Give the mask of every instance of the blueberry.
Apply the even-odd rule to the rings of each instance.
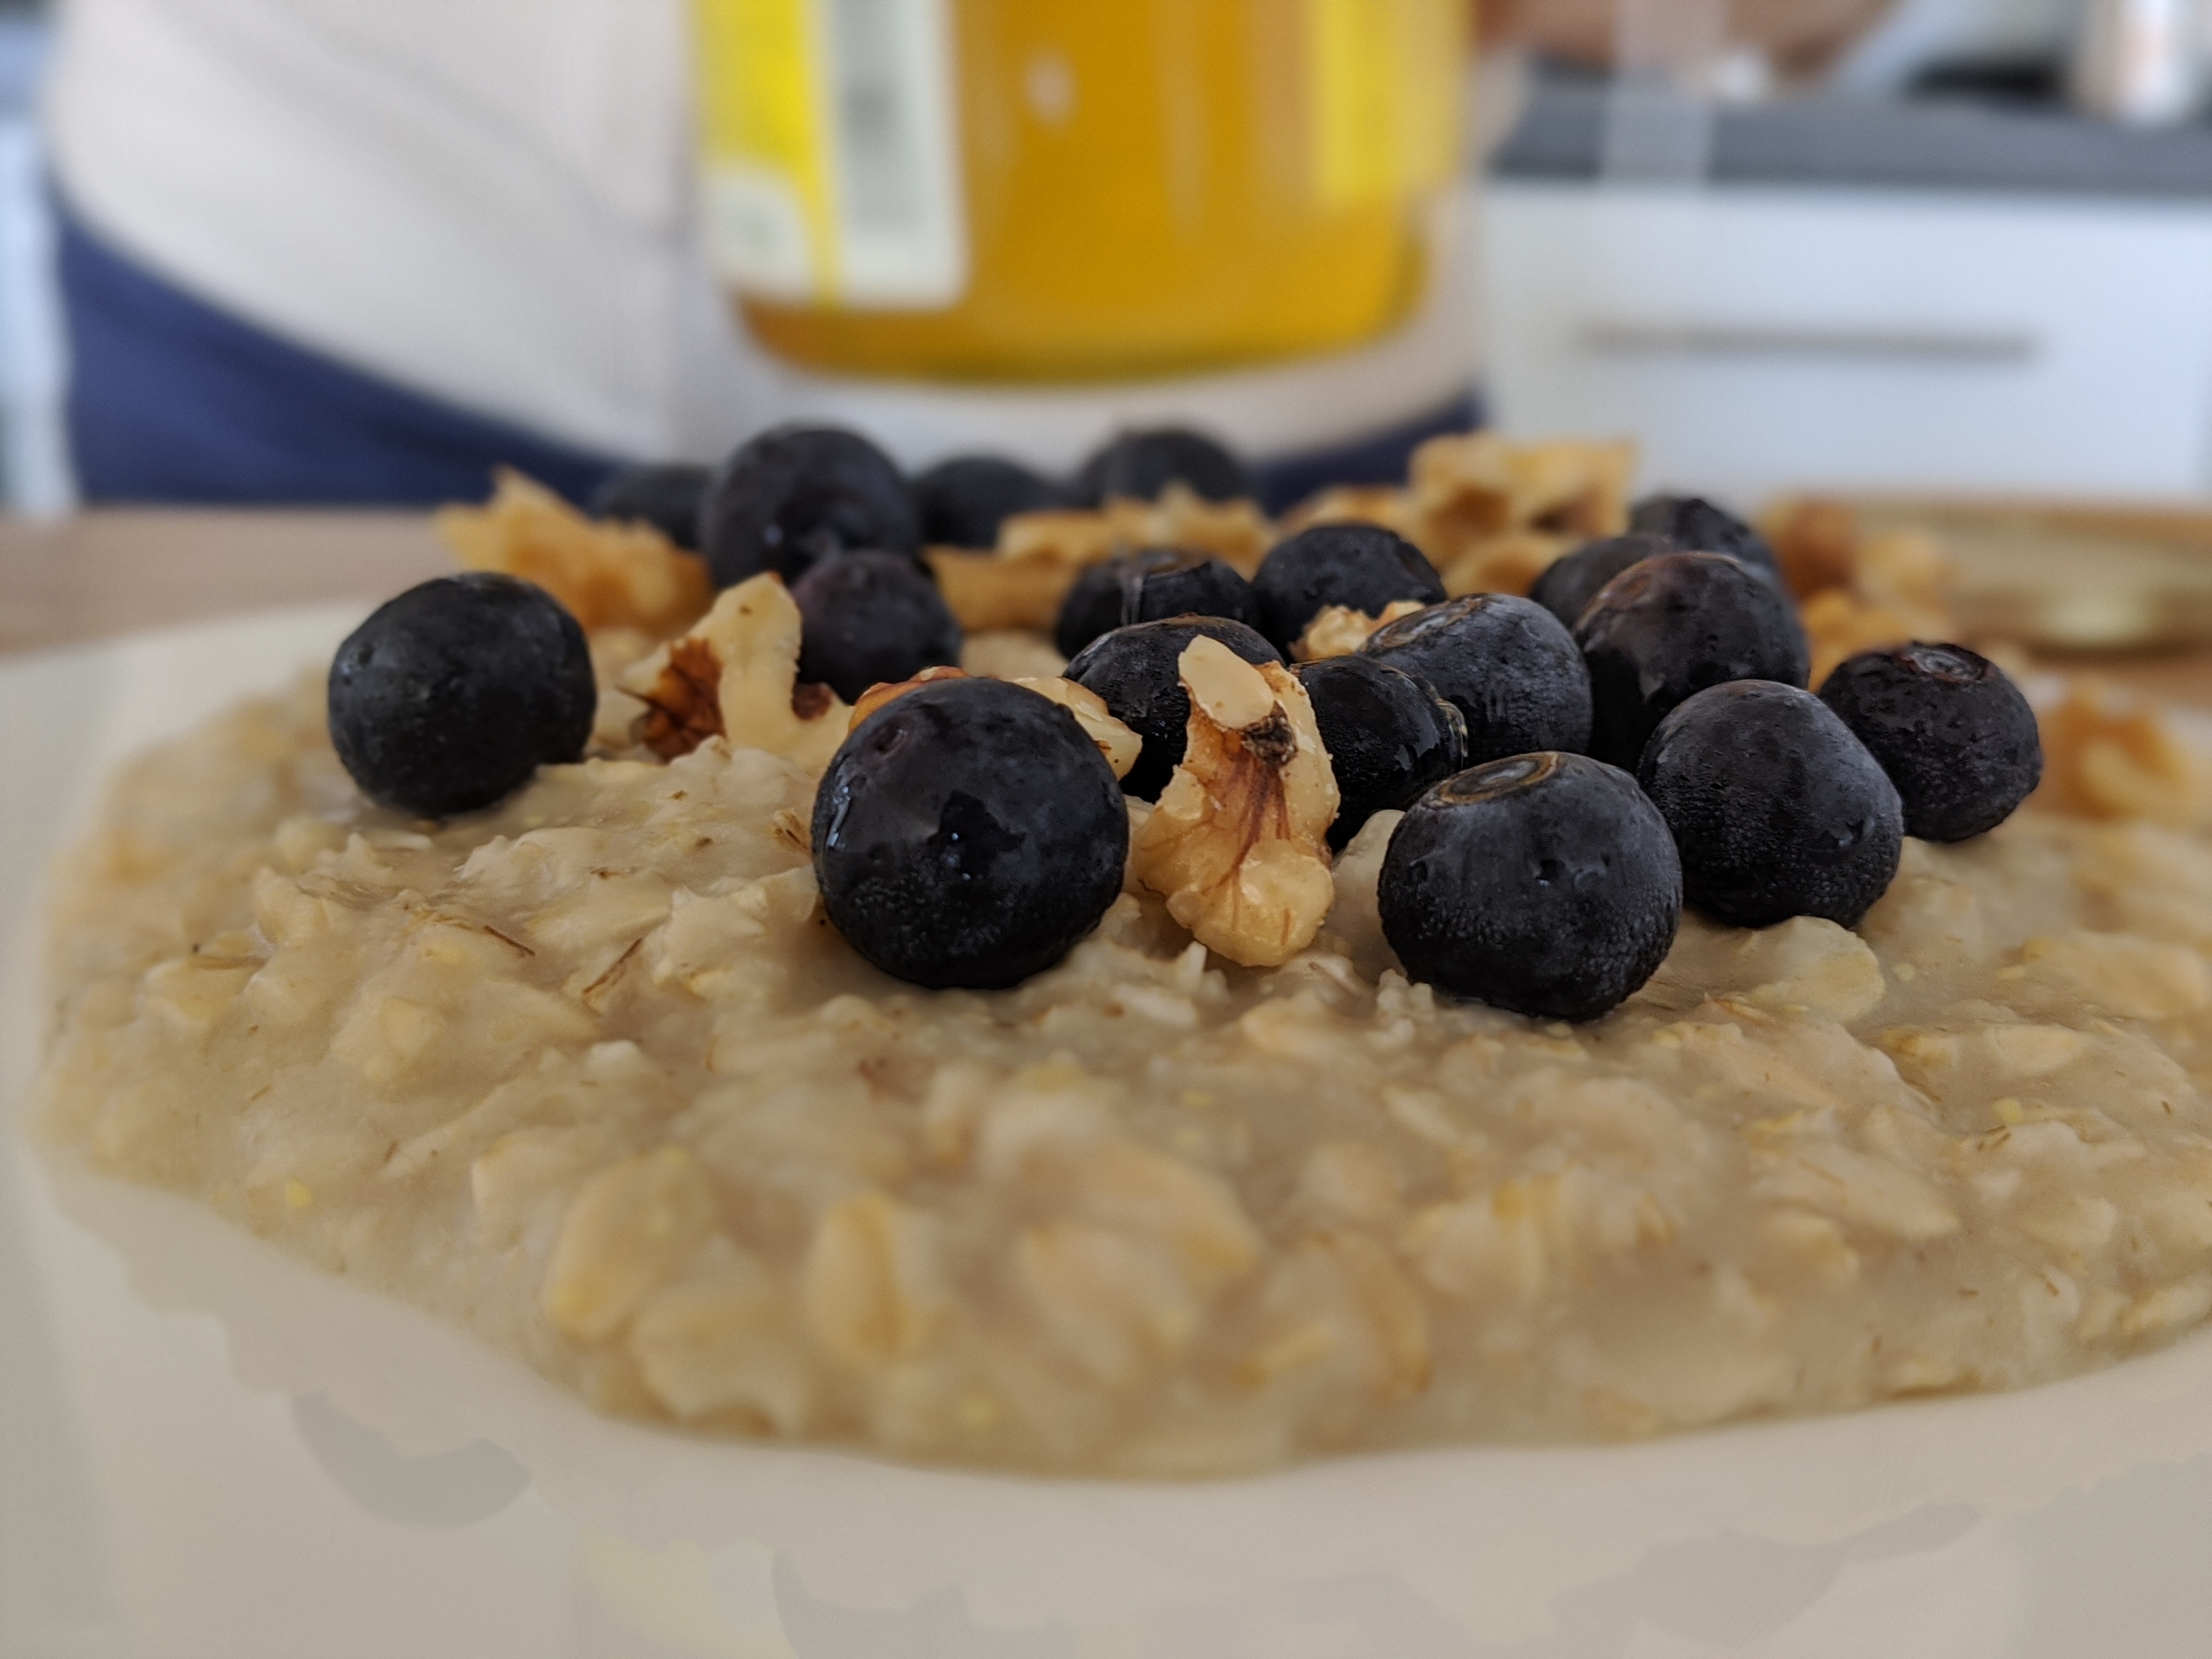
[[[711,474],[709,468],[690,465],[656,465],[632,467],[611,477],[592,497],[589,509],[591,516],[598,520],[643,522],[659,530],[678,547],[695,552],[698,550],[700,508]]]
[[[957,663],[963,641],[962,631],[934,583],[911,560],[867,551],[818,562],[790,590],[805,622],[799,674],[801,681],[827,684],[847,702],[854,702],[874,684],[907,680],[930,666]]]
[[[1679,550],[1717,553],[1737,558],[1779,586],[1784,586],[1783,574],[1772,547],[1744,520],[1703,498],[1658,495],[1637,504],[1632,517],[1632,530],[1667,537]]]
[[[1711,685],[1742,679],[1774,680],[1802,688],[1809,674],[1809,648],[1793,606],[1785,595],[1729,556],[1706,553],[1674,553],[1648,559],[1613,579],[1587,607],[1574,631],[1590,672],[1595,715],[1590,753],[1611,763],[1633,769],[1659,721],[1677,704]]]
[[[793,582],[816,561],[843,551],[875,550],[920,560],[921,532],[917,513],[899,470],[880,450],[858,434],[837,428],[793,425],[766,431],[740,447],[711,477],[701,505],[700,543],[718,586],[727,587],[770,570]]]
[[[1250,585],[1233,568],[1201,552],[1167,549],[1152,549],[1123,555],[1088,569],[1078,579],[1062,607],[1054,641],[1061,655],[1073,658],[1097,638],[1120,626],[1185,615],[1215,616],[1251,625],[1258,615]]]
[[[2002,670],[1974,653],[1955,645],[1917,644],[1855,656],[1832,672],[1819,695],[1868,748],[1900,793],[1907,835],[1933,842],[1956,842],[1985,833],[2007,819],[2041,781],[2043,758],[2036,716],[2023,695]]]
[[[1418,548],[1389,530],[1372,525],[1349,523],[1316,526],[1280,544],[1267,556],[1254,582],[1262,634],[1286,653],[1304,633],[1317,612],[1328,606],[1345,606],[1375,617],[1401,600],[1433,605],[1445,599],[1444,588],[1433,567]]]
[[[1668,538],[1656,535],[1637,533],[1589,544],[1554,562],[1538,578],[1528,596],[1572,629],[1592,599],[1619,574],[1644,560],[1678,550]]]
[[[1294,670],[1307,692],[1340,791],[1340,806],[1328,838],[1333,848],[1340,852],[1376,812],[1407,807],[1419,794],[1466,766],[1466,726],[1458,709],[1420,682],[1372,657],[1352,655],[1302,665]]]
[[[1767,681],[1744,680],[1711,688],[1686,701],[1662,721],[1643,757],[1640,781],[1674,834],[1689,901],[1722,922],[1757,929],[1800,915],[1820,916],[1852,927],[1887,890],[1899,867],[1904,826],[1899,793],[1874,757],[1832,709],[1806,690]]]
[[[1416,678],[1457,707],[1466,721],[1468,765],[1541,750],[1583,751],[1588,747],[1592,723],[1590,678],[1571,632],[1541,606],[1528,599],[1494,593],[1463,597],[1404,617],[1369,636],[1364,653]]]
[[[544,590],[503,574],[472,573],[423,582],[380,607],[340,646],[332,663],[327,690],[329,726],[338,758],[371,799],[422,818],[442,818],[491,806],[528,781],[538,766],[580,760],[592,728],[598,698],[588,647],[576,621]]]
[[[1068,664],[1065,676],[1099,695],[1114,714],[1139,735],[1144,745],[1137,763],[1121,783],[1125,793],[1156,802],[1186,753],[1190,704],[1178,672],[1180,658],[1191,640],[1201,635],[1218,640],[1248,663],[1281,663],[1281,656],[1250,627],[1224,619],[1191,616],[1132,625],[1101,636]]]
[[[912,485],[926,544],[985,551],[996,548],[1002,522],[1009,516],[1072,506],[1075,498],[1071,489],[1013,461],[991,456],[968,456],[946,460],[916,477]]]
[[[1666,823],[1627,774],[1582,756],[1540,752],[1500,760],[1460,774],[1422,796],[1394,831],[1381,872],[1377,898],[1383,932],[1410,975],[1449,994],[1536,1018],[1585,1021],[1602,1016],[1644,986],[1667,955],[1679,927],[1683,874]]]
[[[1170,428],[1121,433],[1087,459],[1077,477],[1076,494],[1084,505],[1097,506],[1111,498],[1156,501],[1171,483],[1182,483],[1208,501],[1226,501],[1255,496],[1255,484],[1243,460],[1215,439],[1188,429]]]
[[[1129,839],[1127,812],[1109,767],[1067,710],[1012,683],[965,678],[936,682],[901,696],[864,720],[836,753],[819,786],[811,822],[812,859],[830,921],[862,957],[893,976],[931,988],[1005,988],[1056,964],[1088,933],[1121,893]]]

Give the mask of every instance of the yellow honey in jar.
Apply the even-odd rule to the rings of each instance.
[[[1091,380],[1200,371],[1350,346],[1386,331],[1422,297],[1436,201],[1455,172],[1466,53],[1467,0],[695,0],[700,44],[704,219],[709,251],[757,339],[781,357],[811,368],[867,375],[1002,381]]]

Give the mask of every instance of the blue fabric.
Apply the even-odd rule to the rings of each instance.
[[[494,466],[509,465],[582,502],[619,465],[438,402],[279,338],[184,293],[100,242],[64,207],[60,210],[60,276],[73,368],[66,414],[80,489],[86,501],[423,507],[485,495]]]
[[[1480,397],[1473,390],[1391,428],[1316,451],[1261,461],[1255,466],[1263,507],[1273,514],[1284,513],[1322,490],[1336,485],[1395,485],[1405,483],[1413,451],[1432,437],[1474,430],[1486,423]]]

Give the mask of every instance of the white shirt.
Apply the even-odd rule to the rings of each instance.
[[[682,0],[65,0],[46,118],[52,164],[69,201],[97,234],[173,283],[248,322],[416,391],[579,447],[618,457],[713,457],[760,422],[735,325],[696,249],[691,206],[686,9]]]
[[[946,387],[810,375],[771,361],[745,343],[700,251],[694,226],[687,0],[65,0],[46,118],[54,167],[68,198],[96,233],[178,286],[270,331],[422,392],[613,457],[714,459],[764,423],[793,417],[842,421],[870,433],[909,466],[963,450],[1000,450],[1045,467],[1066,467],[1117,427],[1187,421],[1219,431],[1256,455],[1304,451],[1379,430],[1464,392],[1473,375],[1470,264],[1448,234],[1430,303],[1398,333],[1356,351],[1218,374],[1070,389]]]

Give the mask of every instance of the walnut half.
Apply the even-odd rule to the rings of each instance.
[[[847,733],[849,710],[829,687],[798,681],[803,619],[779,576],[763,574],[724,592],[692,630],[629,671],[619,684],[648,706],[640,726],[639,742],[667,760],[690,752],[711,738],[723,735],[733,747],[750,747],[778,755],[815,774],[823,769]]]
[[[1200,637],[1183,652],[1179,672],[1192,702],[1186,757],[1137,837],[1131,866],[1140,883],[1165,897],[1170,914],[1211,951],[1245,966],[1279,966],[1312,942],[1331,908],[1335,892],[1326,836],[1339,807],[1339,791],[1305,692],[1297,678],[1279,665],[1249,665],[1215,640]]]

